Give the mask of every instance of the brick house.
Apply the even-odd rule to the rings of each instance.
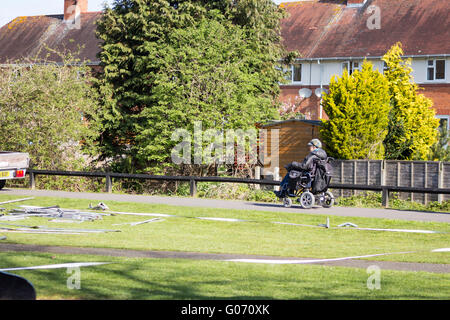
[[[0,27],[0,65],[8,64],[26,58],[35,57],[44,58],[47,53],[43,48],[47,46],[60,52],[65,51],[76,53],[76,57],[85,62],[93,66],[98,66],[100,62],[96,55],[100,49],[99,45],[101,41],[95,36],[96,28],[95,22],[102,16],[102,12],[88,12],[88,0],[60,0],[64,2],[65,14],[60,14],[18,17],[9,23]],[[49,60],[58,62],[58,56],[49,56]]]
[[[370,60],[379,71],[384,70],[381,58],[393,44],[401,40],[406,57],[411,57],[414,80],[420,85],[424,94],[433,100],[438,117],[449,123],[450,111],[450,2],[441,0],[303,0],[296,2],[284,3],[280,5],[289,12],[290,16],[282,21],[281,30],[284,44],[288,50],[297,50],[300,55],[290,67],[289,83],[281,86],[281,101],[306,115],[309,120],[317,120],[326,117],[320,105],[321,95],[326,89],[333,75],[341,75],[344,70],[350,73],[360,68],[364,59]],[[95,35],[95,22],[102,16],[102,12],[88,12],[88,0],[64,0],[65,14],[18,17],[0,29],[0,65],[7,64],[19,59],[37,55],[44,44],[59,51],[66,50],[79,53],[77,57],[95,67],[100,65],[98,56],[100,40]]]
[[[411,58],[414,81],[423,89],[422,93],[433,100],[437,115],[448,127],[450,111],[450,2],[438,0],[352,0],[346,1],[316,0],[281,4],[291,15],[282,21],[281,33],[287,50],[295,50],[299,52],[299,56],[293,65],[289,66],[288,85],[281,85],[281,100],[307,116],[307,119],[317,120],[326,117],[320,105],[321,93],[326,90],[330,80],[335,75],[342,75],[345,69],[349,73],[361,68],[364,58],[373,63],[374,67],[381,71],[384,67],[381,57],[398,41],[402,42],[405,57]]]

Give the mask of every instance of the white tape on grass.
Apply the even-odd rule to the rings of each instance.
[[[117,224],[113,224],[114,226],[117,225],[127,225],[134,226],[143,224],[148,223],[160,221],[164,221],[164,219],[157,218],[153,218],[148,220],[136,222],[130,222]]]
[[[121,215],[129,215],[142,216],[146,216],[163,217],[177,217],[174,215],[165,214],[151,213],[136,213],[124,212],[110,211],[106,211],[106,213],[116,214]]]
[[[296,226],[311,227],[322,228],[321,226],[315,225],[310,225],[300,224],[292,223],[276,222],[272,222],[273,224],[288,225]]]
[[[246,222],[246,220],[235,219],[231,218],[224,218],[206,217],[196,217],[197,219],[206,220],[218,221],[233,222]]]
[[[296,260],[274,259],[236,259],[224,260],[222,261],[235,262],[253,263],[266,264],[303,264],[322,263],[347,260],[365,258],[381,256],[398,254],[402,254],[419,253],[416,251],[411,251],[409,252],[405,252],[387,253],[377,254],[358,256],[337,258],[325,259],[308,259]],[[429,252],[450,252],[450,248],[442,248],[438,249],[434,249]]]
[[[322,259],[289,260],[275,259],[235,259],[225,260],[223,261],[234,262],[252,263],[269,264],[303,264],[320,263],[337,261],[357,259],[364,258],[374,257],[387,255],[413,253],[411,252],[399,252],[395,253],[387,253],[377,254],[358,256],[344,257],[340,258]]]
[[[40,234],[59,235],[80,235],[83,233],[67,232],[63,232],[43,231],[33,230],[27,231],[15,230],[9,229],[11,230],[5,230],[3,229],[0,231],[5,232],[19,233],[28,234]]]
[[[359,230],[378,231],[398,232],[412,233],[416,233],[429,234],[444,233],[439,231],[426,230],[422,230],[404,229],[391,229],[373,228],[355,228],[353,229]]]
[[[30,270],[49,269],[70,268],[82,267],[95,266],[107,264],[109,264],[112,262],[88,262],[84,263],[68,263],[62,264],[46,265],[27,267],[22,267],[10,268],[0,269],[0,271],[4,272],[8,271],[25,270]]]
[[[433,252],[450,252],[450,248],[441,248],[439,249],[435,249],[431,251]]]

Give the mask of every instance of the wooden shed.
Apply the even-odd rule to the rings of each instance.
[[[279,174],[282,178],[287,172],[284,166],[294,161],[302,162],[309,152],[309,149],[307,145],[309,141],[315,138],[319,138],[319,129],[322,121],[292,119],[281,121],[274,121],[260,127],[267,130],[261,146],[265,149],[264,156],[264,166],[263,175],[276,175],[276,167],[279,167]],[[275,156],[278,151],[278,162]]]

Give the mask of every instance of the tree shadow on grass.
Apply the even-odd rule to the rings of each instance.
[[[121,259],[104,257],[80,256],[75,257],[60,255],[55,260],[49,255],[39,254],[40,259],[38,264],[48,264],[87,261],[111,261],[113,264],[81,268],[81,289],[68,289],[67,282],[71,274],[64,269],[21,271],[16,273],[31,281],[37,290],[37,299],[137,300],[229,300],[318,299],[322,300],[349,299],[432,299],[441,297],[438,292],[446,289],[443,281],[435,282],[428,293],[418,294],[419,290],[412,290],[398,288],[402,283],[391,277],[382,278],[382,290],[369,291],[366,287],[367,276],[364,271],[353,269],[345,269],[349,277],[333,278],[333,268],[319,267],[310,270],[306,273],[302,273],[303,269],[292,266],[281,266],[267,267],[221,262],[209,262],[205,265],[198,261],[188,261],[151,259],[145,260]],[[1,267],[16,267],[29,266],[25,261],[20,263],[6,255],[1,255]],[[383,291],[383,288],[396,287],[395,291]],[[282,273],[284,267],[295,272]],[[225,264],[225,269],[220,266],[215,270],[216,264]],[[312,275],[321,275],[313,278]]]

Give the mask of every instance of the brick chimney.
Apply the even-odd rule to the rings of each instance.
[[[73,20],[78,13],[83,13],[88,12],[88,0],[64,0],[64,20]],[[76,6],[76,10],[75,8],[74,6]]]
[[[347,6],[350,7],[362,7],[365,3],[368,0],[347,0]]]

